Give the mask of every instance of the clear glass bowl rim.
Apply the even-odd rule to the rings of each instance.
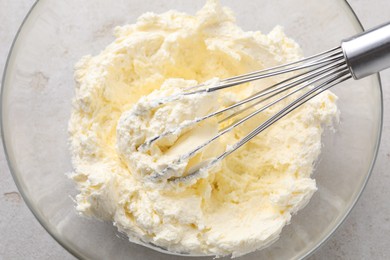
[[[4,68],[1,84],[0,103],[1,103],[0,110],[0,118],[1,136],[5,155],[9,169],[16,185],[27,206],[41,225],[51,236],[57,242],[65,249],[75,257],[82,260],[82,256],[78,252],[62,241],[60,235],[55,232],[52,228],[45,224],[45,220],[40,215],[27,195],[25,194],[18,177],[9,157],[6,139],[3,126],[4,125],[3,116],[4,111],[3,107],[4,91],[8,66],[15,50],[14,48],[25,25],[29,18],[31,13],[34,12],[35,8],[42,0],[36,0],[32,5],[23,20],[14,38],[9,51]],[[376,75],[378,83],[380,96],[380,120],[379,124],[378,135],[375,146],[375,151],[370,166],[363,184],[356,197],[350,205],[345,214],[332,230],[314,247],[305,254],[301,259],[305,259],[311,255],[325,243],[343,223],[349,215],[359,199],[363,192],[372,173],[377,157],[380,145],[383,127],[383,94],[381,78],[379,73]],[[340,0],[345,5],[357,24],[360,30],[364,32],[364,28],[357,15],[347,0]]]

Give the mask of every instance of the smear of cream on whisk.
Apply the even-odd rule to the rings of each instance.
[[[172,177],[179,177],[184,175],[191,160],[185,157],[186,154],[213,137],[218,132],[218,126],[215,119],[210,119],[211,122],[196,124],[197,119],[219,109],[218,92],[202,92],[189,95],[184,94],[185,89],[198,83],[181,79],[168,79],[161,88],[142,98],[129,110],[123,113],[117,125],[117,148],[123,159],[133,171],[143,177],[147,177],[154,180],[168,179]],[[205,86],[217,84],[218,80],[210,80]],[[212,148],[207,148],[200,154],[205,154]]]

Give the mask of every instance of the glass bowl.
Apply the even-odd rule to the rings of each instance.
[[[118,0],[113,2],[104,0],[79,0],[57,1],[41,0],[36,2],[22,25],[9,56],[2,87],[2,136],[10,169],[17,185],[26,202],[38,220],[55,239],[72,254],[80,258],[97,259],[176,259],[181,258],[128,242],[122,235],[118,234],[112,224],[82,217],[77,214],[72,198],[77,192],[74,185],[64,174],[72,170],[67,141],[67,125],[71,109],[71,100],[74,93],[73,66],[80,57],[86,54],[96,54],[113,40],[112,31],[115,26],[134,22],[138,16],[147,11],[162,12],[173,9],[194,13],[203,5],[205,1],[165,0]],[[315,176],[319,188],[307,207],[292,218],[292,223],[285,227],[278,241],[266,249],[246,255],[241,259],[297,259],[307,257],[324,242],[342,222],[355,204],[367,181],[374,163],[380,138],[382,121],[382,97],[379,77],[375,75],[362,80],[344,83],[332,89],[340,98],[338,103],[341,111],[341,121],[335,134],[325,134],[323,151],[316,167]],[[238,24],[246,30],[260,30],[266,33],[278,24],[284,26],[286,33],[300,44],[306,56],[338,46],[341,39],[363,31],[359,21],[346,1],[340,0],[315,1],[297,0],[291,1],[271,0],[222,0],[222,4],[231,7],[237,15]]]

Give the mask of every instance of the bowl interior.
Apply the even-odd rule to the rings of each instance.
[[[193,13],[203,5],[204,1],[169,0],[164,1],[146,0],[119,0],[114,3],[105,0],[57,1],[39,0],[23,25],[13,47],[4,78],[2,92],[2,122],[4,143],[10,167],[20,191],[31,209],[41,223],[65,248],[78,257],[96,259],[175,259],[180,257],[165,254],[129,242],[110,224],[78,216],[71,197],[78,194],[73,184],[64,174],[72,170],[67,141],[67,125],[71,110],[71,100],[74,93],[73,66],[84,54],[96,54],[113,40],[112,31],[115,26],[135,22],[137,17],[147,11],[162,12],[172,9]],[[335,134],[326,132],[323,139],[324,147],[314,175],[319,189],[306,208],[293,217],[291,224],[284,229],[280,239],[269,248],[245,256],[241,259],[294,259],[306,256],[319,246],[337,227],[349,212],[363,189],[375,159],[381,130],[382,103],[379,77],[373,76],[360,81],[349,81],[334,88],[334,92],[339,96],[339,107],[341,111],[341,121]],[[306,55],[314,54],[339,45],[340,40],[361,31],[359,23],[347,3],[341,0],[315,1],[296,0],[292,1],[275,0],[271,1],[221,0],[222,4],[231,7],[237,15],[238,24],[246,30],[260,30],[267,33],[276,25],[284,25],[286,33],[300,44]]]

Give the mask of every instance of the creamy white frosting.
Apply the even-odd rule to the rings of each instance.
[[[76,66],[76,93],[69,128],[74,171],[70,176],[75,182],[80,192],[77,196],[77,210],[83,214],[112,222],[135,243],[151,243],[173,252],[238,256],[268,246],[278,238],[284,226],[290,222],[291,215],[306,205],[316,190],[315,180],[311,178],[314,163],[320,154],[323,125],[331,125],[333,118],[337,118],[336,96],[327,90],[278,122],[222,161],[219,166],[194,182],[171,185],[165,180],[155,182],[148,177],[160,172],[176,158],[215,133],[230,122],[218,124],[216,120],[208,120],[199,125],[183,128],[152,145],[150,150],[137,149],[142,143],[182,123],[204,115],[237,101],[283,79],[278,77],[234,87],[217,93],[183,97],[172,102],[156,104],[156,100],[182,92],[184,88],[215,78],[224,78],[296,60],[302,56],[299,46],[285,35],[279,25],[268,34],[257,32],[246,32],[237,26],[232,11],[211,0],[195,15],[172,11],[162,14],[147,13],[141,16],[135,24],[119,27],[115,30],[116,40],[98,55],[84,57]],[[193,165],[221,153],[230,145],[244,136],[266,118],[285,105],[287,101],[265,111],[213,144],[191,160],[184,160],[170,175],[179,177]]]

